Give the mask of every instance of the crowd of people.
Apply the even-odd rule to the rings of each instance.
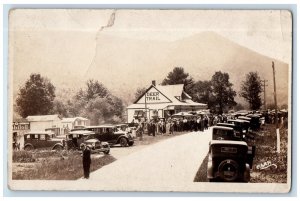
[[[137,130],[137,135],[147,134],[151,136],[161,135],[168,134],[172,135],[176,132],[187,132],[198,131],[202,132],[208,129],[209,127],[217,125],[219,123],[226,123],[230,119],[235,119],[239,116],[235,114],[224,114],[220,115],[216,114],[202,114],[200,115],[193,115],[186,117],[184,116],[180,118],[172,118],[170,117],[166,119],[164,118],[158,118],[149,120],[147,119],[134,119],[131,123],[131,127],[136,124]],[[263,119],[263,123],[274,124],[275,122],[275,114],[266,112],[264,113],[260,113]],[[278,116],[278,123],[283,126],[287,128],[287,120],[288,116],[287,113],[279,113]]]
[[[133,125],[137,125],[137,133],[144,134],[146,133],[153,136],[167,134],[174,134],[174,132],[187,132],[198,131],[202,132],[210,127],[215,125],[218,123],[223,122],[221,123],[227,122],[227,116],[225,115],[217,115],[208,114],[204,115],[195,115],[187,117],[177,118],[171,118],[171,117],[167,119],[164,118],[148,120],[146,119],[133,120],[129,126],[132,127]]]

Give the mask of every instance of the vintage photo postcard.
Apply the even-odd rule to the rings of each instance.
[[[292,16],[289,10],[196,10],[106,9],[14,9],[9,12],[9,79],[8,174],[8,185],[11,190],[132,191],[199,192],[225,192],[288,193],[291,186],[291,122],[292,22]]]

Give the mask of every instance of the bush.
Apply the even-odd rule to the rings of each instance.
[[[33,158],[33,153],[31,152],[25,151],[21,150],[23,151],[13,151],[12,161],[14,162],[25,163],[34,162],[36,161],[34,157]]]

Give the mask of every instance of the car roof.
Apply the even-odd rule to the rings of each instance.
[[[110,125],[104,125],[92,126],[88,126],[85,128],[113,128],[117,126],[115,125],[108,124]]]
[[[94,134],[96,133],[92,131],[82,130],[77,130],[69,132],[69,134],[76,134],[81,135],[79,134],[86,135]]]
[[[221,125],[219,126],[225,125],[232,126],[236,126],[234,124],[228,123],[217,123],[217,126]]]
[[[252,118],[244,116],[240,116],[239,118],[238,116],[238,119],[242,119],[245,120],[249,119],[250,120]]]
[[[231,119],[227,121],[240,122],[249,122],[249,121],[241,119]]]
[[[210,144],[212,145],[213,144],[227,144],[242,145],[247,146],[247,143],[243,141],[239,141],[225,140],[211,140]]]
[[[214,126],[213,129],[217,129],[228,130],[233,130],[233,128],[222,126]]]

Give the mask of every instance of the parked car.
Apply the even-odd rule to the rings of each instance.
[[[212,129],[212,139],[215,140],[241,140],[239,139],[241,138],[236,136],[233,128],[222,126],[214,126]]]
[[[67,148],[70,149],[80,149],[80,144],[83,143],[87,145],[90,149],[92,153],[98,153],[102,152],[105,154],[109,154],[110,150],[110,147],[108,143],[106,142],[101,142],[96,138],[96,134],[95,133],[91,131],[81,130],[75,130],[77,131],[72,131],[67,134]]]
[[[261,123],[261,119],[260,121],[261,115],[259,114],[250,114],[246,116],[250,118],[250,125],[251,129],[256,131],[256,130],[260,129]]]
[[[234,124],[228,123],[217,123],[217,126],[228,127],[233,129],[234,131],[234,136],[236,139],[237,140],[244,140],[244,136],[240,129],[236,126]]]
[[[65,141],[64,139],[56,138],[54,133],[53,132],[41,131],[32,131],[25,134],[24,135],[24,150],[30,151],[31,150],[39,148],[43,148],[48,149],[55,150],[59,151],[64,149],[65,145]]]
[[[113,145],[115,144],[119,144],[123,147],[132,146],[134,143],[133,136],[132,138],[131,134],[125,131],[120,130],[114,125],[102,125],[98,126],[89,126],[84,129],[87,130],[95,132],[96,136],[96,138],[102,142],[108,142],[108,143]]]
[[[207,168],[207,177],[210,182],[218,181],[229,182],[249,182],[250,178],[250,163],[252,164],[253,157],[249,156],[247,143],[243,141],[213,140],[210,143],[208,159]]]
[[[238,119],[231,119],[227,120],[228,123],[233,124],[234,124],[236,128],[236,130],[238,130],[244,135],[246,135],[248,133],[250,125],[250,122],[246,120]]]
[[[122,123],[124,124],[117,124],[115,125],[118,130],[127,131],[128,131],[128,124]]]
[[[224,126],[214,126],[212,129],[212,140],[217,140],[236,141],[246,141],[244,137],[241,138],[241,136],[237,135],[233,128],[228,127]],[[249,158],[251,158],[253,159],[249,161],[250,168],[252,168],[252,162],[255,155],[256,147],[255,145],[246,143],[248,148],[248,152]]]

